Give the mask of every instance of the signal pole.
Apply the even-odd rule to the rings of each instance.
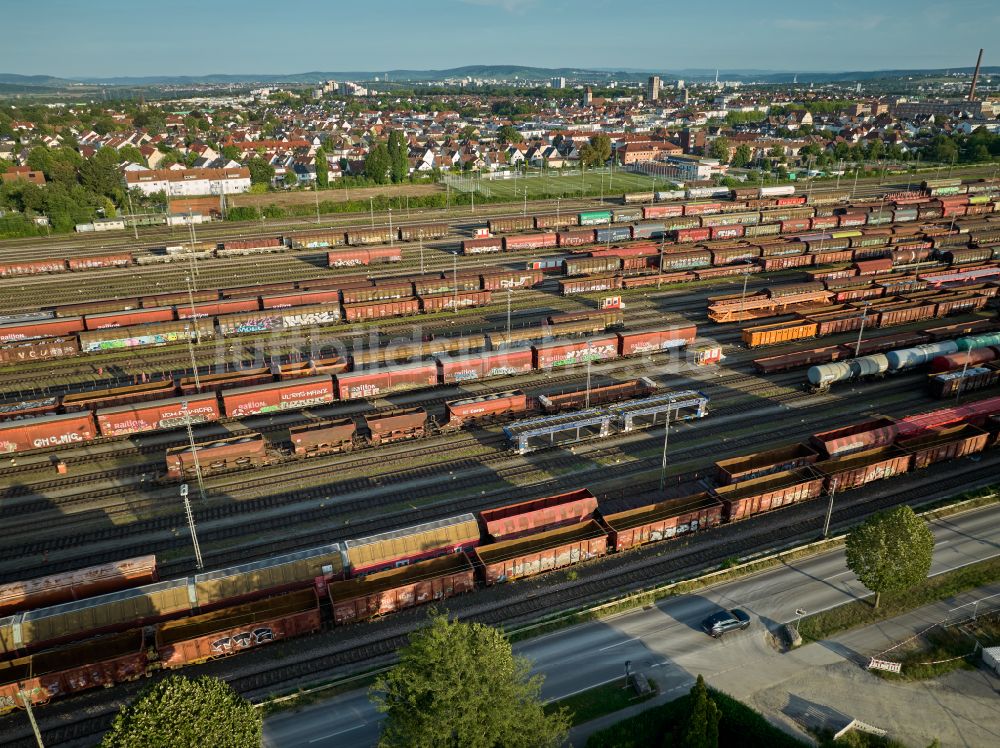
[[[23,704],[37,742],[39,748],[45,748],[41,734],[40,729],[34,716],[29,693],[20,687],[18,694]]]

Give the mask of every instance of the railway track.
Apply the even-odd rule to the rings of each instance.
[[[782,544],[805,541],[816,537],[827,502],[818,500],[790,506],[737,524],[720,527],[680,540],[668,541],[670,553],[659,543],[575,567],[575,579],[555,572],[449,599],[447,608],[453,616],[495,625],[515,626],[551,612],[584,605],[672,580],[697,575],[735,556],[745,556],[775,548],[777,532]],[[365,623],[331,630],[302,639],[282,642],[263,650],[188,668],[191,673],[220,676],[249,698],[262,699],[275,692],[314,681],[319,675],[343,674],[362,665],[369,666],[393,655],[405,642],[407,635],[425,620],[426,611],[418,608],[398,613],[376,625]],[[833,527],[841,527],[879,510],[904,504],[916,506],[952,495],[956,478],[970,488],[993,481],[1000,462],[995,452],[980,463],[965,463],[956,471],[944,465],[839,495],[833,518]],[[119,706],[144,686],[144,682],[120,686],[112,691],[88,693],[44,709],[39,714],[48,745],[96,740],[108,727]],[[22,715],[16,714],[0,719],[0,729],[11,748],[34,748],[32,735]]]

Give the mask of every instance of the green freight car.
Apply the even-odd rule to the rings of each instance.
[[[601,211],[588,211],[579,213],[579,225],[583,226],[592,225],[606,224],[611,222],[612,214],[610,210],[605,210]]]

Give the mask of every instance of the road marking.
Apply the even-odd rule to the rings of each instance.
[[[841,576],[853,573],[849,569],[825,578],[821,581],[828,581],[836,578]]]
[[[309,743],[314,743],[352,731],[367,726],[367,723],[361,723],[356,726],[326,735],[309,740]]]
[[[599,649],[598,651],[605,651],[628,643],[639,640],[641,637],[632,637],[632,638],[610,645],[604,647]]]

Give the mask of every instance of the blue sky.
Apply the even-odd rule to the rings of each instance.
[[[972,66],[980,46],[987,47],[984,64],[1000,64],[1000,3],[995,0],[825,0],[768,1],[571,0],[245,0],[241,2],[120,0],[14,0],[4,3],[0,72],[65,76],[176,75],[444,68],[470,64],[489,64],[678,70],[685,68],[731,68],[800,71]]]

